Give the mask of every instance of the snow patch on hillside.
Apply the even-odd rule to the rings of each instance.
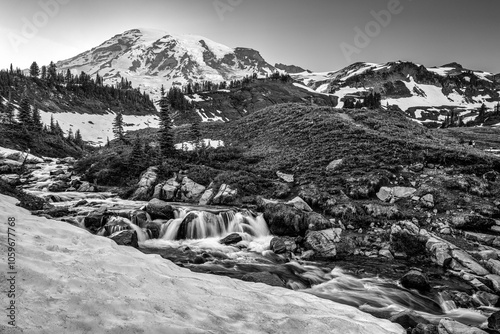
[[[112,129],[114,120],[116,115],[113,111],[106,114],[90,114],[68,113],[50,113],[40,110],[42,122],[46,124],[50,124],[51,115],[56,123],[56,120],[67,135],[70,128],[74,134],[78,128],[84,140],[89,142],[94,145],[103,145],[107,142],[107,138],[113,139],[114,135]],[[159,117],[155,115],[138,116],[134,115],[123,115],[124,131],[133,131],[146,128],[159,128]]]
[[[216,148],[223,147],[225,146],[224,141],[221,140],[203,139],[199,145],[200,146],[207,148]],[[184,142],[176,144],[175,143],[175,148],[179,150],[188,151],[192,151],[196,149],[196,143],[195,143],[191,141],[187,142]]]

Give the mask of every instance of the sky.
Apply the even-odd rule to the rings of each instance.
[[[40,65],[69,58],[98,45],[115,35],[134,28],[150,28],[162,30],[172,34],[191,34],[200,35],[231,47],[246,47],[258,50],[267,62],[273,64],[277,62],[296,65],[316,72],[337,70],[357,61],[380,63],[399,60],[411,61],[427,66],[437,66],[452,62],[458,62],[467,68],[500,73],[500,0],[202,0],[0,0],[0,68],[6,68],[13,62],[14,67],[27,68],[34,60]]]

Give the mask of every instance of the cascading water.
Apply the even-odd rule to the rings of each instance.
[[[160,238],[165,240],[194,239],[201,239],[217,237],[223,237],[229,234],[234,233],[248,234],[253,237],[260,237],[270,235],[265,221],[261,215],[255,215],[248,211],[239,212],[231,211],[226,211],[216,214],[204,211],[181,211],[176,214],[176,218],[169,221],[162,226],[160,234]]]

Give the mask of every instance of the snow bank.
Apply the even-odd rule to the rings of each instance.
[[[225,146],[224,141],[220,140],[204,139],[203,138],[200,144],[201,145],[208,148],[216,148],[223,147]],[[196,144],[194,142],[190,141],[191,142],[185,142],[179,143],[174,145],[176,149],[186,151],[192,151],[196,148]]]
[[[31,163],[39,163],[43,162],[43,159],[27,153],[16,150],[0,147],[0,159],[15,160],[13,161],[23,162],[26,158],[26,162]]]
[[[8,216],[16,217],[16,267],[18,273],[16,283],[17,326],[25,333],[248,333],[335,333],[352,334],[405,333],[400,326],[374,317],[349,306],[339,304],[304,293],[221,277],[190,272],[157,255],[146,255],[133,248],[117,246],[111,239],[94,236],[86,231],[65,223],[32,216],[25,210],[14,205],[15,199],[0,194],[0,232],[3,252],[1,270],[7,273],[5,256]],[[4,320],[0,326],[0,332],[10,332]],[[7,281],[1,280],[2,291],[6,290]]]

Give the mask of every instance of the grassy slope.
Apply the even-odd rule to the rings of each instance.
[[[382,168],[394,168],[395,166],[423,162],[462,166],[463,172],[473,172],[469,167],[474,166],[474,172],[483,172],[500,166],[500,159],[486,155],[478,150],[471,150],[459,144],[458,139],[450,136],[445,132],[427,129],[407,119],[399,112],[373,111],[350,111],[321,107],[314,107],[296,104],[285,104],[266,108],[224,127],[212,129],[216,138],[225,140],[227,144],[244,148],[246,155],[258,157],[260,161],[254,166],[259,169],[274,171],[278,170],[294,173],[306,181],[329,181],[334,175],[325,171],[326,166],[333,160],[344,158],[344,163],[339,172],[352,175],[363,174]]]

